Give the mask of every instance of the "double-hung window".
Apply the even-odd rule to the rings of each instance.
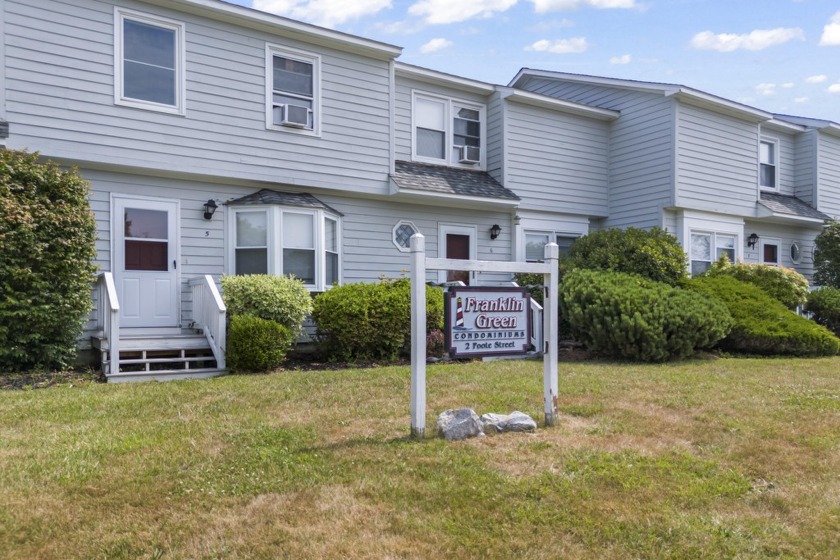
[[[485,106],[456,100],[413,92],[413,159],[417,161],[470,168],[482,167],[484,161],[485,129]]]
[[[564,233],[552,232],[547,232],[525,231],[525,260],[528,262],[540,262],[544,260],[545,245],[553,241],[558,245],[559,255],[561,259],[567,256],[573,243],[578,239],[578,235]]]
[[[735,262],[736,254],[735,250],[737,237],[730,234],[692,231],[690,235],[690,259],[691,275],[694,276],[701,274],[710,268],[713,262],[725,254],[730,262]]]
[[[184,115],[185,78],[184,23],[117,8],[115,12],[115,100],[117,104]]]
[[[778,142],[771,140],[761,140],[760,143],[759,157],[760,161],[759,166],[759,183],[761,188],[776,190],[778,187]]]
[[[268,44],[266,64],[268,74],[266,79],[267,95],[267,127],[272,129],[300,131],[317,134],[319,130],[320,112],[320,57],[310,54]]]
[[[252,207],[231,207],[233,219],[231,227],[232,253],[230,261],[233,274],[266,274],[294,276],[299,279],[313,291],[320,291],[340,281],[339,266],[340,259],[339,246],[339,218],[323,210],[312,210],[300,208],[273,206],[256,209]]]

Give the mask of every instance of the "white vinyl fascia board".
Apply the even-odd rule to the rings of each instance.
[[[620,112],[616,111],[598,108],[564,100],[520,90],[506,90],[502,95],[503,99],[520,103],[579,115],[604,120],[617,120],[620,116]]]
[[[399,62],[395,62],[395,69],[396,75],[434,83],[484,95],[488,95],[496,91],[496,86],[488,83],[436,71]]]

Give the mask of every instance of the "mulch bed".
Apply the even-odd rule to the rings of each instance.
[[[83,371],[41,372],[0,374],[0,390],[28,390],[41,389],[59,385],[70,385],[82,383],[99,382],[105,382],[105,378],[100,373],[86,370]]]

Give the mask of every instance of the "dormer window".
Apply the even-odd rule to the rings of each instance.
[[[413,100],[413,160],[469,168],[482,168],[484,161],[484,121],[485,109],[483,105],[478,105],[443,97],[431,96],[414,91]]]
[[[778,186],[778,142],[773,140],[760,140],[760,164],[759,183],[761,188],[776,190]]]
[[[318,133],[319,112],[320,60],[319,56],[269,45],[267,49],[267,58],[266,63],[269,74],[267,78],[267,127],[273,129],[311,133]]]

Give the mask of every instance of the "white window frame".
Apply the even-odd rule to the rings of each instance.
[[[487,126],[486,105],[465,100],[432,94],[412,89],[411,125],[412,155],[412,161],[450,166],[467,169],[486,170],[486,157],[487,151],[486,132]],[[444,103],[444,158],[436,158],[418,155],[417,150],[417,111],[416,104],[418,99]],[[462,164],[453,157],[454,145],[454,123],[456,108],[463,108],[479,111],[480,133],[480,156],[478,164]]]
[[[338,259],[337,274],[338,285],[342,283],[342,224],[340,216],[322,209],[310,209],[301,207],[273,205],[243,205],[229,207],[227,231],[227,258],[226,269],[229,274],[236,274],[236,217],[239,212],[253,212],[263,210],[267,212],[268,258],[268,273],[274,275],[282,275],[284,271],[282,234],[284,214],[288,213],[309,215],[313,216],[313,231],[315,258],[314,282],[305,284],[311,292],[322,292],[332,287],[326,283],[326,219],[333,220],[336,224],[336,246]]]
[[[407,220],[399,220],[392,229],[391,236],[391,241],[400,252],[406,253],[410,252],[410,247],[404,247],[397,243],[396,238],[397,230],[403,225],[408,225],[414,230],[415,234],[420,233],[420,229],[411,221]]]
[[[321,57],[316,54],[298,50],[279,45],[266,43],[265,71],[266,105],[266,129],[312,136],[321,136]],[[273,67],[273,59],[275,55],[312,65],[313,92],[312,105],[312,128],[297,128],[275,124],[273,117],[274,104],[273,99],[274,90]]]
[[[438,247],[438,255],[442,258],[446,258],[446,238],[447,234],[464,235],[469,235],[469,260],[477,260],[477,235],[478,233],[477,226],[468,226],[453,224],[440,223],[438,227],[438,234],[439,238]],[[438,272],[438,282],[442,283],[446,281],[447,271],[442,270]],[[469,276],[471,285],[475,285],[475,273],[470,271]]]
[[[185,98],[186,94],[186,69],[185,24],[179,21],[131,10],[115,7],[114,18],[114,104],[135,108],[143,109],[184,116],[186,112]],[[176,56],[175,79],[175,89],[176,101],[175,105],[171,105],[127,97],[124,93],[124,72],[123,63],[124,51],[123,33],[125,20],[130,20],[154,26],[171,30],[175,32],[175,52]]]
[[[761,137],[759,143],[758,181],[759,189],[765,191],[779,191],[780,175],[780,155],[779,150],[780,142],[778,138],[765,137]],[[770,186],[761,185],[761,169],[762,165],[772,165],[774,168],[774,185]],[[772,164],[767,164],[762,161],[761,156],[761,148],[762,144],[768,144],[772,146],[774,161]]]
[[[715,231],[703,229],[690,229],[688,233],[688,241],[687,245],[688,249],[688,271],[692,275],[692,263],[696,261],[699,262],[708,262],[710,267],[720,258],[718,251],[720,248],[718,245],[718,236],[734,238],[734,243],[733,247],[734,255],[732,262],[737,262],[740,257],[739,251],[740,243],[740,234],[733,232],[719,231]],[[710,261],[706,261],[693,258],[691,252],[692,247],[691,240],[693,235],[706,235],[710,237]]]
[[[782,248],[782,242],[780,238],[769,238],[761,237],[759,241],[759,262],[764,265],[782,267],[782,256],[781,252]],[[765,261],[764,256],[764,250],[766,245],[776,245],[777,261],[774,263]]]
[[[549,242],[557,243],[557,238],[562,237],[573,238],[577,240],[585,234],[560,230],[548,230],[527,228],[522,231],[522,257],[525,262],[538,262],[527,259],[527,235],[542,235],[548,237]],[[539,261],[543,261],[540,257]]]
[[[789,247],[790,260],[793,264],[797,265],[801,264],[802,258],[802,244],[798,241],[792,241]],[[798,255],[795,259],[793,255],[794,251],[794,246],[797,248]]]

